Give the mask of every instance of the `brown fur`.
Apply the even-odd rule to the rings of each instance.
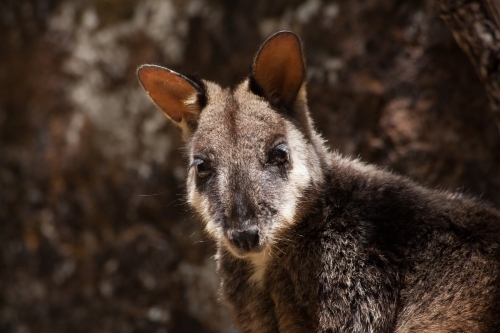
[[[189,160],[188,201],[204,221],[206,230],[218,243],[218,264],[224,299],[233,312],[237,328],[245,332],[500,332],[500,212],[478,201],[449,193],[426,189],[407,179],[327,151],[323,141],[314,129],[309,115],[304,81],[305,68],[299,40],[292,32],[280,32],[270,37],[257,52],[250,77],[233,90],[223,89],[214,83],[189,79],[169,70],[149,65],[138,68],[139,79],[152,98],[167,116],[182,128],[187,143]]]

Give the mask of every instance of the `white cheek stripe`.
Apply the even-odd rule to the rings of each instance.
[[[281,214],[287,224],[293,224],[295,221],[296,208],[299,202],[303,198],[302,193],[309,184],[311,180],[311,174],[307,166],[307,148],[303,142],[304,140],[301,133],[293,127],[288,129],[288,136],[289,142],[292,152],[292,163],[293,167],[289,176],[288,183],[284,192],[284,206],[281,211]]]
[[[213,239],[218,240],[221,234],[222,234],[222,230],[216,225],[211,217],[210,210],[210,205],[208,199],[202,196],[191,186],[188,195],[188,202],[191,206],[195,208],[195,209],[201,217],[205,225],[205,230]]]

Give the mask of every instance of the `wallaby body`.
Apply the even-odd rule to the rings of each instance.
[[[206,230],[218,243],[218,264],[224,298],[234,314],[236,326],[244,332],[500,332],[500,212],[477,201],[453,194],[426,189],[407,179],[328,151],[313,127],[307,107],[305,87],[305,67],[299,39],[292,32],[280,32],[269,38],[257,53],[250,77],[233,90],[223,89],[211,82],[190,79],[158,66],[144,65],[138,71],[139,79],[153,100],[175,124],[181,127],[188,147],[189,169],[187,183],[188,201],[204,221]]]

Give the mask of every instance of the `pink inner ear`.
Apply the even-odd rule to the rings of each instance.
[[[300,42],[297,36],[290,32],[282,32],[271,37],[261,48],[255,60],[253,72],[253,77],[262,88],[266,97],[272,99],[276,97],[281,98],[283,102],[288,103],[292,101],[296,96],[305,78],[305,69]]]
[[[184,119],[190,118],[190,108],[184,102],[197,93],[196,89],[188,82],[178,74],[165,68],[150,65],[146,65],[139,68],[137,74],[142,85],[156,105],[170,118],[179,124]]]

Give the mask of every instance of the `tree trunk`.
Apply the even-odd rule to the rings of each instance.
[[[500,2],[497,0],[480,0],[476,1],[460,0],[434,0],[437,6],[440,16],[446,23],[451,30],[455,39],[461,48],[469,57],[485,87],[490,101],[491,108],[495,115],[497,125],[500,131]]]

